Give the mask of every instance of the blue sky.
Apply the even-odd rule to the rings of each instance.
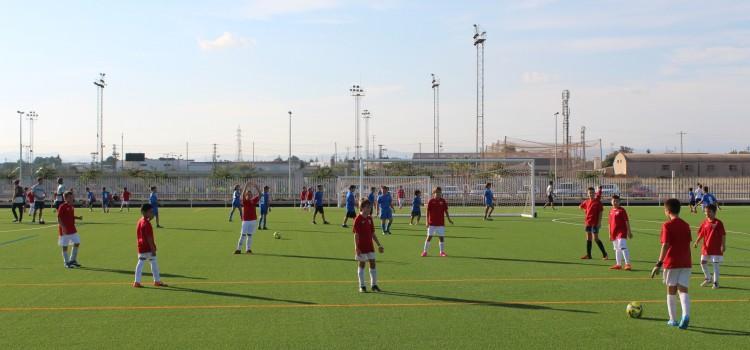
[[[151,157],[183,152],[188,141],[192,158],[206,160],[215,142],[223,159],[234,159],[236,127],[241,125],[246,159],[255,140],[258,158],[287,154],[287,110],[293,110],[294,153],[307,158],[331,155],[336,141],[341,154],[354,143],[353,101],[347,89],[358,82],[368,91],[363,104],[373,115],[371,127],[377,141],[396,153],[432,149],[432,97],[430,72],[441,77],[441,132],[446,152],[471,151],[474,146],[475,53],[471,40],[474,22],[481,24],[488,33],[486,52],[486,132],[488,141],[509,137],[553,141],[553,113],[560,110],[560,90],[569,89],[573,136],[585,124],[589,139],[602,138],[605,146],[626,145],[658,152],[678,148],[680,129],[688,133],[685,150],[723,152],[748,146],[748,97],[750,93],[750,5],[749,1],[585,1],[524,0],[510,1],[446,1],[252,0],[199,2],[189,1],[72,1],[2,2],[0,41],[0,111],[5,114],[0,142],[0,157],[15,160],[19,134],[16,110],[35,110],[40,116],[35,128],[37,155],[61,154],[67,160],[85,160],[95,147],[95,89],[92,83],[99,72],[106,72],[109,85],[105,91],[105,140],[108,154],[124,132],[126,152],[144,151]]]

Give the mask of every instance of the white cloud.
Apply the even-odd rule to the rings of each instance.
[[[588,53],[615,52],[634,50],[657,47],[674,43],[675,38],[644,37],[634,36],[628,37],[605,37],[578,39],[567,41],[564,45],[565,48]]]
[[[533,84],[546,83],[550,81],[550,77],[544,73],[533,71],[530,72],[524,72],[521,77],[521,79],[524,83],[529,84]]]
[[[273,17],[283,15],[308,12],[334,8],[339,5],[338,0],[254,0],[245,8],[245,17],[256,20],[267,20]]]
[[[697,49],[684,49],[678,50],[673,58],[674,64],[715,64],[719,65],[741,63],[750,63],[750,47],[739,47],[723,46],[721,47],[709,47]]]
[[[255,44],[255,40],[250,38],[245,38],[229,32],[225,32],[218,37],[214,39],[198,39],[198,45],[201,50],[206,51],[210,51],[231,48],[237,47],[254,46]]]

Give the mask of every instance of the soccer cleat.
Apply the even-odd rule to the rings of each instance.
[[[365,286],[361,286],[359,289],[359,292],[362,293],[366,293],[367,291],[367,290]]]
[[[329,222],[325,221],[324,220],[323,224],[326,225],[331,224]]]
[[[428,255],[429,254],[425,251],[424,251],[421,253],[421,257],[427,257]]]
[[[314,221],[312,221],[312,224],[318,224]]]
[[[238,249],[234,251],[234,254],[241,254],[241,250]]]
[[[584,260],[588,260],[592,259],[592,257],[588,255],[585,255],[580,258],[580,259]]]
[[[622,266],[620,265],[614,265],[609,268],[611,270],[621,270],[622,268]]]
[[[253,254],[252,250],[249,249],[245,251],[245,254]]]
[[[447,254],[444,252],[440,252],[439,256],[442,257],[447,257]]]
[[[346,228],[349,227],[345,224],[342,224],[341,226],[342,228]]]
[[[371,288],[372,291],[375,292],[381,292],[381,289],[376,285],[372,285]]]
[[[632,269],[632,268],[631,264],[625,264],[624,269],[624,270],[629,271],[633,270]]]
[[[267,230],[269,229],[265,226],[264,225],[263,230]]]
[[[132,285],[133,288],[141,288],[143,287],[141,283],[137,282],[134,282]]]
[[[609,260],[608,256],[605,256],[601,259],[604,260],[606,260],[604,261]]]
[[[160,281],[157,281],[152,284],[156,287],[168,287],[168,285]]]
[[[712,281],[708,279],[707,279],[703,281],[700,286],[703,287],[708,287],[712,285]]]
[[[70,264],[71,263],[64,263],[64,267],[70,269],[75,268],[75,266]]]
[[[712,289],[714,289],[715,290],[720,288],[718,283],[713,283]]]
[[[41,220],[39,222],[40,225],[44,225],[45,223],[45,221]]]
[[[69,264],[75,267],[81,267],[81,265],[75,260],[73,260],[69,262]]]
[[[684,316],[680,322],[679,324],[679,328],[684,330],[688,328],[689,326],[690,319],[689,316]]]
[[[677,327],[679,326],[678,322],[671,320],[667,322],[667,326],[672,327]]]

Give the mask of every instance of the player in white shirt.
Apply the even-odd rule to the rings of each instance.
[[[60,205],[64,202],[64,200],[63,196],[66,190],[66,189],[63,182],[63,178],[61,177],[57,179],[58,186],[55,192],[53,208],[56,211]]]
[[[33,186],[31,190],[33,194],[34,200],[33,206],[34,210],[34,214],[32,214],[32,223],[36,222],[37,212],[39,219],[39,224],[44,224],[44,221],[42,217],[44,206],[45,208],[46,192],[42,183],[43,180],[40,176],[37,180],[37,184]]]
[[[548,205],[549,206],[554,210],[555,210],[554,203],[554,198],[555,194],[554,192],[553,181],[550,181],[549,184],[546,189],[547,201],[543,207],[545,209]]]

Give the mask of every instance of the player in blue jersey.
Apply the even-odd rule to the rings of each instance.
[[[316,220],[317,214],[320,213],[323,220],[323,224],[329,224],[325,218],[324,209],[324,200],[323,185],[317,185],[317,190],[314,194],[314,200],[313,198],[315,208],[312,223],[317,225]]]
[[[86,190],[87,200],[87,205],[91,212],[93,212],[93,206],[96,201],[95,195],[94,194],[89,187],[86,187],[85,190]]]
[[[703,189],[703,194],[701,200],[697,203],[702,206],[702,211],[705,212],[707,206],[714,204],[718,209],[721,209],[718,203],[718,201],[714,194],[710,192],[708,186],[704,186]]]
[[[267,230],[267,216],[271,209],[270,190],[269,186],[264,186],[260,198],[260,204],[259,202],[261,216],[258,225],[259,229]]]
[[[377,188],[375,187],[371,187],[370,190],[370,192],[367,198],[370,202],[371,206],[376,207],[377,207],[377,205],[376,200],[378,195],[377,192]]]
[[[381,220],[381,226],[383,235],[391,234],[390,230],[393,220],[393,213],[394,209],[392,196],[389,190],[388,186],[382,186],[382,193],[377,199],[379,210],[379,216]]]
[[[112,199],[111,193],[105,188],[107,187],[103,187],[102,190],[102,206],[103,212],[108,213],[109,213],[110,208]]]
[[[229,217],[229,222],[232,222],[235,210],[237,210],[241,212],[242,208],[241,203],[241,190],[239,185],[235,185],[233,192],[232,199],[232,206]]]
[[[494,203],[494,195],[491,189],[492,188],[492,184],[488,182],[485,186],[484,196],[485,212],[484,216],[484,220],[490,221],[492,220],[491,216],[495,208]]]
[[[345,228],[348,227],[347,223],[349,218],[355,219],[357,215],[356,208],[356,195],[355,193],[356,189],[356,185],[350,185],[347,193],[346,194],[345,203],[346,213],[343,222],[341,226]]]
[[[696,196],[695,192],[692,187],[689,187],[688,191],[690,212],[693,213],[697,213],[696,205],[697,201],[696,200]]]
[[[159,207],[159,203],[157,194],[157,190],[156,186],[152,186],[151,189],[151,193],[149,197],[149,203],[152,207],[153,214],[157,224],[157,228],[162,228],[164,227],[160,225]]]
[[[410,221],[409,225],[414,225],[414,220],[416,217],[416,224],[418,225],[421,218],[421,205],[422,207],[421,190],[415,190],[414,197],[412,201],[412,205]]]

